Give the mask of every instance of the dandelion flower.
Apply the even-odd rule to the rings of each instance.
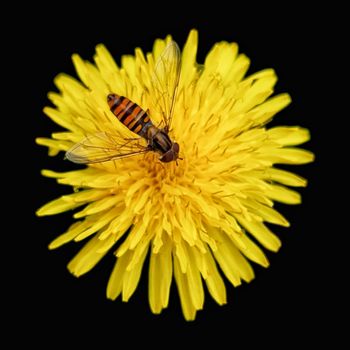
[[[274,201],[290,204],[299,204],[302,200],[297,192],[287,187],[306,186],[306,180],[292,173],[276,168],[275,164],[303,164],[313,161],[312,152],[294,147],[309,140],[309,131],[298,126],[266,128],[266,124],[292,101],[287,93],[271,97],[277,78],[273,69],[266,69],[245,78],[250,60],[243,54],[239,54],[237,43],[220,42],[214,45],[202,66],[196,63],[198,35],[194,29],[190,33],[181,55],[181,75],[175,102],[170,137],[179,144],[181,161],[162,163],[154,152],[107,162],[90,164],[83,169],[66,172],[42,171],[43,176],[55,178],[59,184],[72,186],[74,191],[48,203],[36,212],[40,216],[57,214],[74,209],[73,217],[78,220],[48,246],[51,250],[72,241],[86,241],[84,246],[68,265],[69,271],[77,277],[91,270],[111,249],[115,250],[116,262],[107,284],[107,297],[114,300],[119,296],[127,302],[136,289],[148,252],[149,300],[151,311],[157,314],[168,306],[170,288],[174,275],[185,320],[193,320],[204,303],[204,283],[214,300],[221,305],[226,303],[226,291],[223,275],[236,287],[255,278],[250,261],[266,267],[269,263],[260,245],[271,251],[278,251],[281,242],[265,223],[289,227],[289,222],[273,208]],[[94,65],[73,54],[72,59],[81,82],[67,75],[59,75],[54,81],[60,93],[49,93],[48,97],[56,107],[44,108],[45,114],[67,131],[53,133],[51,138],[38,138],[36,143],[48,147],[50,157],[69,149],[88,135],[103,131],[124,133],[128,137],[135,136],[110,111],[106,98],[111,92],[127,97],[148,112],[155,124],[160,121],[160,114],[152,108],[152,97],[155,93],[151,78],[157,59],[171,39],[170,35],[164,40],[156,39],[152,52],[145,55],[138,47],[134,56],[122,56],[120,68],[103,45],[97,45]]]

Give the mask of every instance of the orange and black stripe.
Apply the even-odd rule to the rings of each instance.
[[[118,119],[121,122],[133,132],[143,137],[146,137],[148,128],[153,125],[149,117],[145,111],[139,106],[135,103],[131,101],[127,98],[116,94],[109,94],[107,98],[108,103],[111,111]]]

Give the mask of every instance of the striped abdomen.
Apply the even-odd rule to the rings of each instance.
[[[139,106],[135,103],[131,101],[127,98],[116,94],[109,94],[107,98],[108,103],[111,111],[118,119],[120,121],[133,132],[143,137],[146,137],[148,128],[153,125],[149,117],[145,111]]]

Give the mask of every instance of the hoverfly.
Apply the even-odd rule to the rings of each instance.
[[[152,96],[160,110],[162,117],[163,128],[159,128],[153,124],[148,113],[135,103],[126,97],[111,93],[107,96],[107,102],[111,111],[117,118],[122,123],[131,131],[140,137],[136,138],[126,138],[122,134],[117,132],[113,133],[101,132],[91,135],[89,135],[66,152],[66,158],[75,163],[82,164],[99,163],[137,155],[149,152],[155,152],[159,154],[159,161],[166,162],[176,161],[179,157],[179,144],[171,140],[168,134],[171,124],[179,81],[181,68],[181,60],[179,46],[172,40],[166,47],[157,61],[151,80],[152,86],[154,90],[154,96]],[[142,138],[148,142],[146,146],[141,143]]]

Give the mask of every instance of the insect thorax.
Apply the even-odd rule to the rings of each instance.
[[[148,134],[150,146],[156,151],[160,152],[162,154],[167,153],[165,152],[169,151],[172,146],[172,142],[169,137],[167,133],[162,130],[157,128],[153,126],[151,126],[148,130]]]

